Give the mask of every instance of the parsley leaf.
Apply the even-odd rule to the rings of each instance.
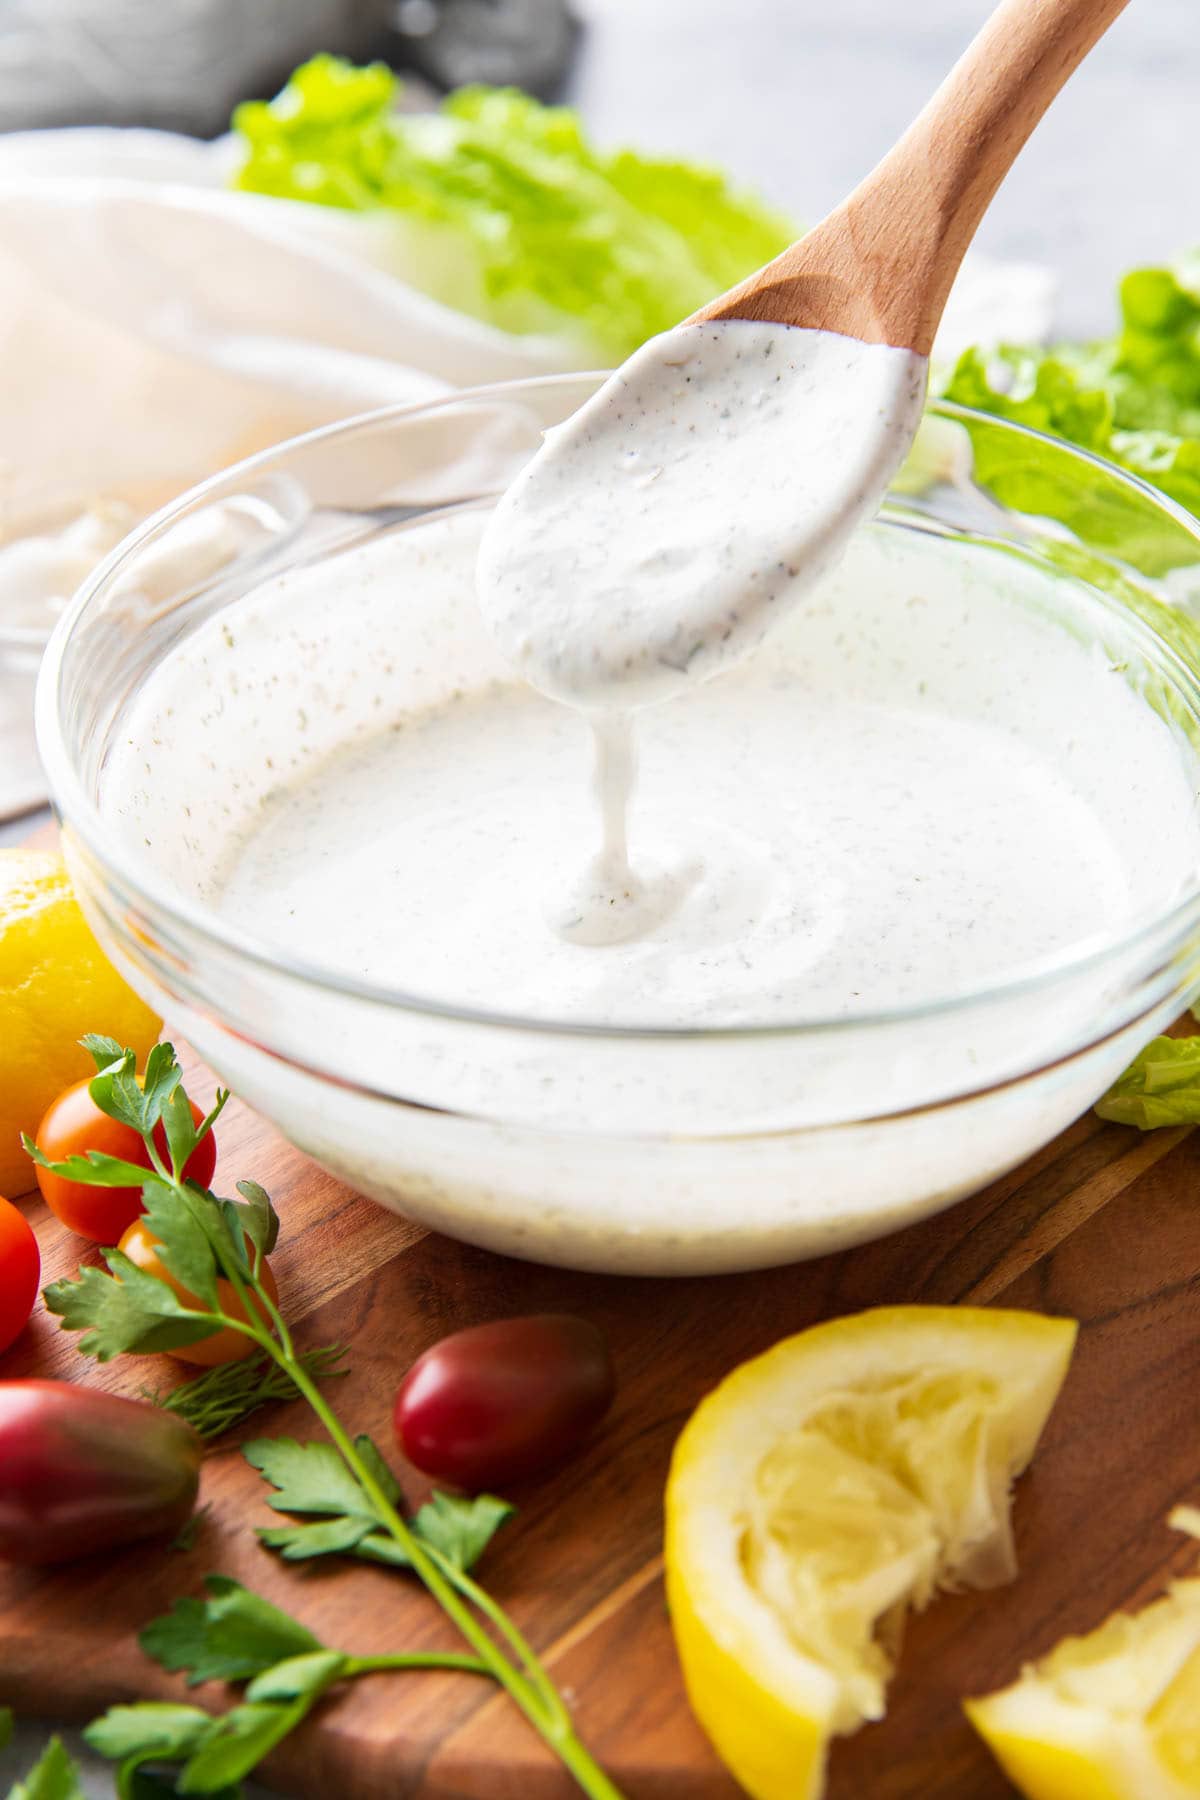
[[[411,1566],[407,1553],[384,1528],[384,1520],[332,1445],[281,1438],[252,1440],[242,1446],[244,1456],[278,1490],[269,1502],[275,1510],[301,1516],[324,1515],[317,1523],[280,1526],[259,1530],[260,1541],[292,1562],[341,1552],[401,1569]],[[465,1572],[476,1563],[500,1527],[515,1513],[511,1504],[491,1496],[457,1497],[436,1491],[411,1521],[411,1529],[456,1568]],[[398,1482],[371,1438],[360,1435],[355,1447],[391,1504],[403,1504]]]
[[[236,1186],[246,1204],[238,1208],[244,1233],[262,1254],[270,1254],[277,1242],[280,1222],[269,1195],[261,1185],[251,1180],[240,1180]]]
[[[143,1079],[139,1081],[136,1074],[136,1058],[133,1049],[122,1047],[113,1039],[92,1034],[79,1040],[97,1064],[97,1075],[89,1084],[89,1093],[100,1110],[146,1137],[152,1133],[163,1114],[164,1106],[181,1085],[182,1073],[172,1045],[168,1043],[155,1044],[148,1055]]]
[[[80,1046],[92,1057],[96,1065],[98,1073],[103,1073],[114,1063],[122,1063],[130,1052],[112,1038],[98,1034],[86,1034],[79,1039]]]
[[[145,1100],[144,1116],[148,1121],[145,1130],[151,1130],[161,1116],[166,1100],[182,1082],[182,1075],[173,1046],[165,1042],[154,1045],[148,1055],[142,1081]]]
[[[428,1503],[422,1507],[410,1522],[412,1531],[464,1574],[479,1560],[498,1530],[514,1516],[516,1510],[511,1504],[492,1496],[458,1497],[435,1491]],[[362,1559],[398,1568],[412,1566],[407,1553],[391,1536],[374,1531],[360,1538],[352,1553]],[[259,1534],[268,1542],[267,1534]]]
[[[277,1491],[269,1503],[275,1510],[297,1514],[326,1514],[366,1519],[381,1524],[373,1504],[332,1444],[313,1442],[301,1444],[292,1438],[250,1440],[242,1445],[243,1455]],[[362,1452],[365,1440],[359,1437],[355,1446]],[[372,1444],[373,1455],[383,1462]]]
[[[412,1521],[414,1531],[458,1568],[466,1572],[476,1563],[498,1530],[514,1516],[516,1509],[510,1504],[493,1496],[458,1497],[435,1491]]]
[[[147,1138],[152,1133],[162,1114],[164,1103],[179,1087],[183,1076],[170,1044],[156,1044],[149,1053],[143,1082],[137,1078],[135,1052],[127,1048],[106,1064],[101,1063],[101,1053],[113,1046],[113,1040],[98,1040],[102,1051],[92,1050],[98,1065],[98,1074],[89,1084],[89,1094],[101,1111]]]
[[[86,1743],[101,1756],[114,1760],[155,1756],[163,1760],[179,1759],[193,1753],[211,1732],[216,1721],[211,1715],[196,1707],[170,1702],[143,1702],[130,1705],[115,1705],[85,1728],[82,1734]]]
[[[317,1556],[351,1552],[376,1529],[375,1522],[363,1517],[343,1516],[324,1519],[314,1523],[259,1529],[257,1535],[264,1545],[280,1552],[285,1561],[300,1561]],[[392,1544],[393,1540],[386,1538],[385,1542]]]
[[[147,1181],[148,1170],[144,1167],[100,1152],[90,1151],[84,1156],[75,1155],[57,1163],[46,1157],[27,1134],[22,1134],[22,1143],[27,1153],[38,1166],[45,1168],[65,1179],[85,1185],[143,1188]]]
[[[9,1791],[7,1800],[85,1800],[77,1767],[58,1738],[53,1736],[38,1762],[25,1779],[14,1784]]]
[[[178,1348],[211,1334],[213,1326],[184,1307],[167,1283],[140,1270],[116,1249],[103,1252],[110,1274],[89,1266],[81,1268],[76,1279],[64,1278],[43,1290],[47,1308],[60,1316],[66,1329],[87,1331],[80,1345],[82,1352],[104,1362],[124,1353],[147,1353]]]
[[[166,1096],[162,1106],[162,1119],[175,1179],[181,1181],[188,1161],[197,1146],[197,1130],[192,1114],[190,1102],[183,1088],[178,1085]]]
[[[63,1279],[46,1290],[47,1306],[62,1317],[67,1330],[91,1329],[81,1343],[82,1352],[106,1360],[123,1353],[145,1353],[176,1348],[211,1334],[213,1323],[197,1319],[197,1307],[188,1308],[165,1281],[139,1270],[117,1250],[103,1252],[110,1274],[91,1267],[81,1269],[77,1279]],[[172,1187],[154,1177],[145,1182],[146,1222],[159,1242],[159,1255],[166,1268],[198,1298],[204,1311],[219,1313],[217,1282],[221,1268],[245,1266],[244,1252],[239,1260],[227,1222],[206,1191],[194,1186]]]
[[[317,1638],[295,1619],[232,1579],[211,1574],[206,1581],[208,1599],[179,1599],[170,1613],[151,1622],[140,1635],[139,1644],[150,1657],[171,1671],[188,1670],[188,1685],[194,1686],[209,1680],[246,1680],[287,1659],[324,1649]]]
[[[403,1498],[399,1483],[373,1440],[367,1434],[361,1434],[354,1439],[357,1452],[386,1499],[392,1506],[403,1505]]]
[[[181,1195],[177,1190],[157,1181],[145,1184],[145,1225],[158,1241],[158,1256],[164,1267],[209,1310],[220,1311],[217,1288],[218,1269],[206,1215],[212,1210],[210,1202],[201,1201],[199,1206],[192,1204],[190,1195]]]
[[[324,1691],[332,1681],[341,1677],[351,1660],[339,1651],[321,1650],[285,1659],[256,1677],[247,1688],[246,1697],[249,1702],[289,1700]]]
[[[184,1761],[178,1791],[186,1793],[210,1793],[235,1787],[306,1715],[323,1693],[351,1669],[351,1658],[325,1647],[299,1622],[230,1578],[211,1576],[206,1580],[207,1598],[178,1600],[171,1612],[148,1625],[138,1639],[146,1653],[170,1671],[187,1670],[189,1686],[212,1680],[252,1681],[244,1703],[215,1719],[197,1708],[154,1704],[115,1708],[88,1729],[87,1740],[100,1753],[123,1762],[128,1771],[149,1760]]]
[[[211,1794],[235,1786],[306,1717],[324,1690],[314,1690],[286,1703],[245,1703],[233,1709],[216,1721],[217,1728],[185,1764],[179,1782],[179,1791],[186,1794]],[[336,1672],[330,1675],[328,1686],[338,1677]],[[336,1665],[343,1659],[333,1658]]]

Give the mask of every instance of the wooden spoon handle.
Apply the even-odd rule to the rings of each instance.
[[[954,277],[983,214],[1021,147],[1065,81],[1126,4],[1128,0],[1003,0],[908,131],[849,198],[812,231],[760,271],[701,310],[695,318],[749,318],[818,328],[928,354]]]

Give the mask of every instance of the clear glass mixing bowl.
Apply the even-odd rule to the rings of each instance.
[[[493,1015],[353,979],[248,938],[216,916],[140,823],[146,806],[172,830],[188,800],[189,760],[145,744],[139,805],[112,785],[142,690],[175,646],[220,611],[235,641],[239,611],[263,585],[319,571],[327,586],[331,631],[354,599],[341,574],[360,549],[453,506],[483,504],[505,486],[542,438],[592,391],[598,377],[571,375],[480,390],[328,428],[247,461],[164,510],[117,549],[80,594],[49,645],[38,694],[39,739],[79,896],[101,940],[129,980],[238,1092],[314,1158],[364,1192],[434,1228],[508,1254],[609,1272],[694,1273],[773,1265],[859,1242],[943,1208],[1031,1155],[1094,1101],[1148,1037],[1168,1022],[1199,988],[1200,870],[1166,892],[1150,915],[976,993],[951,993],[931,1004],[844,1019],[805,1019],[761,1029],[617,1029]],[[1170,731],[1193,790],[1200,791],[1200,686],[1170,641],[1191,622],[1167,608],[1175,576],[1200,564],[1200,528],[1159,494],[1092,458],[1004,422],[938,404],[873,533],[919,534],[930,555],[1036,576],[1042,614],[1102,652]],[[235,731],[227,748],[231,781],[263,779]],[[298,700],[336,741],[315,668]]]

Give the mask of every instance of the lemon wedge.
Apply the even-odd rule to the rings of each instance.
[[[1008,1311],[914,1306],[874,1310],[814,1327],[736,1369],[696,1410],[676,1445],[666,1493],[665,1565],[672,1622],[692,1708],[729,1770],[755,1800],[818,1800],[830,1737],[881,1716],[907,1609],[926,1605],[939,1588],[1001,1584],[1016,1572],[1008,1509],[1011,1481],[1027,1466],[1070,1363],[1076,1328],[1073,1322]]]
[[[1200,1794],[1200,1577],[1174,1582],[1165,1595],[1135,1614],[1116,1613],[1088,1636],[1065,1639],[1006,1690],[966,1704],[966,1713],[1014,1783],[1031,1800],[1195,1800]],[[1169,1522],[1200,1539],[1200,1511],[1179,1507]]]

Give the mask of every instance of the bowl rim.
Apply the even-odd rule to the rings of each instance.
[[[99,807],[84,789],[67,748],[58,700],[64,659],[77,623],[127,562],[182,516],[297,450],[479,400],[511,398],[522,392],[604,381],[608,371],[563,371],[479,385],[359,413],[270,445],[193,485],[140,522],[93,570],[53,628],[40,671],[35,704],[37,739],[55,813],[105,873],[121,883],[126,896],[149,914],[272,976],[322,990],[331,996],[462,1024],[533,1035],[674,1041],[755,1040],[893,1028],[1015,999],[1137,951],[1175,943],[1200,924],[1200,866],[1185,891],[1166,908],[1141,914],[1114,933],[1096,932],[1045,958],[1019,965],[1015,972],[956,993],[851,1015],[811,1016],[769,1023],[654,1025],[534,1016],[438,1000],[435,996],[377,984],[274,949],[267,942],[220,922],[217,915],[158,881],[155,871],[110,855]],[[1031,426],[940,398],[929,399],[925,414],[988,426],[1051,447],[1124,486],[1163,513],[1195,541],[1200,563],[1200,521],[1158,488],[1101,456]],[[1122,622],[1200,717],[1200,679],[1170,642],[1131,609],[1121,609]],[[1092,589],[1100,603],[1119,606],[1111,597]]]

